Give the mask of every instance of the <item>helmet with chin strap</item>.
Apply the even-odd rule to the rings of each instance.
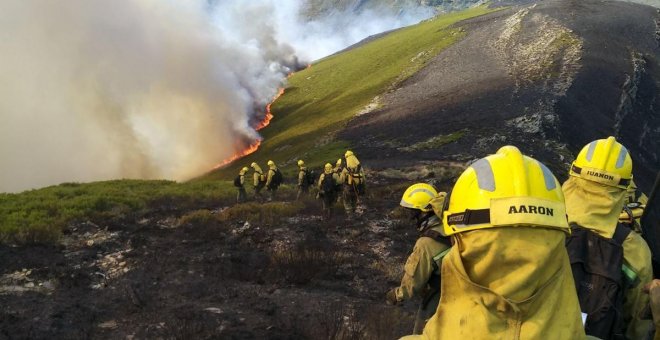
[[[418,183],[412,185],[405,190],[400,202],[400,206],[406,208],[411,212],[412,218],[416,220],[416,228],[422,233],[428,226],[429,219],[435,215],[431,202],[435,198],[439,195],[436,189],[431,185],[424,183]]]

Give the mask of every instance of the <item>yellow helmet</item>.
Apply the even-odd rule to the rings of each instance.
[[[349,150],[348,149],[345,153],[344,157],[348,157],[353,155],[355,154],[351,151]]]
[[[617,142],[615,138],[610,136],[606,139],[601,139],[594,141],[583,147],[576,159],[573,163],[569,172],[570,175],[610,186],[626,189],[629,185],[632,178],[632,160],[627,149],[624,146]]]
[[[249,171],[248,167],[243,167],[241,170],[241,172],[245,172]]]
[[[432,211],[432,207],[430,201],[438,195],[437,190],[432,186],[428,184],[424,183],[418,183],[414,184],[407,188],[402,197],[400,204],[403,207],[415,209],[420,210],[426,212]]]
[[[336,166],[341,166],[342,164],[342,160],[340,157],[336,162]]]
[[[250,166],[250,167],[254,168],[258,166],[256,162],[252,162]]]
[[[275,165],[274,161],[270,160],[267,162],[268,167],[269,166],[273,166]]]
[[[303,160],[298,160],[297,165],[301,167],[305,165],[303,164],[305,164]]]
[[[333,168],[331,164],[330,163],[326,163],[324,167],[325,170],[327,171],[331,171]]]
[[[523,155],[515,146],[504,146],[494,154],[479,160],[466,169],[458,179],[451,193],[447,208],[443,214],[444,232],[448,235],[473,230],[506,226],[536,226],[562,229],[569,232],[562,189],[558,181],[547,167],[533,158]]]

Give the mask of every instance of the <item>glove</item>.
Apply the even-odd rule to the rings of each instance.
[[[396,288],[393,288],[386,293],[386,303],[389,305],[397,305],[399,302],[396,296]]]

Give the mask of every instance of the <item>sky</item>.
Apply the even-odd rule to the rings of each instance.
[[[66,182],[81,182],[125,178],[185,180],[201,174],[261,137],[254,128],[264,113],[264,107],[285,83],[287,74],[299,67],[342,49],[370,35],[418,22],[434,14],[426,7],[391,13],[363,11],[334,12],[308,21],[299,15],[304,9],[303,1],[283,0],[223,1],[147,0],[106,1],[98,0],[2,0],[0,4],[0,160],[0,192],[14,192]]]

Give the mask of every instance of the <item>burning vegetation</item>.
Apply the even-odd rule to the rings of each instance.
[[[213,170],[223,167],[231,163],[236,160],[253,153],[258,149],[263,139],[258,139],[253,142],[246,148],[242,150],[237,152],[230,157],[224,160],[214,167]],[[272,99],[265,107],[265,115],[263,119],[256,125],[255,130],[259,131],[268,126],[273,118],[274,117],[272,113],[271,108],[272,104],[285,93],[285,87],[279,88],[277,93]],[[311,64],[307,64],[304,68],[299,66],[299,69],[307,69],[311,67]],[[291,77],[295,72],[291,72],[287,75],[287,79]]]
[[[255,141],[246,148],[236,153],[230,157],[224,160],[213,168],[214,170],[225,166],[238,159],[248,155],[254,152],[258,149],[260,145],[262,140],[258,139]]]
[[[285,90],[284,88],[280,88],[277,94],[275,95],[270,103],[266,105],[266,114],[263,120],[256,126],[255,130],[259,131],[269,125],[273,117],[273,115],[271,111],[271,107],[274,102],[281,96],[284,94]]]
[[[238,151],[230,157],[224,160],[217,165],[213,168],[214,170],[225,166],[231,163],[236,160],[255,152],[259,147],[262,141],[260,138],[249,144],[245,149]],[[277,94],[273,98],[270,103],[266,104],[266,113],[264,119],[259,122],[255,129],[258,131],[264,128],[269,125],[273,117],[271,110],[271,106],[280,96],[284,94],[285,90],[284,88],[280,88]]]

